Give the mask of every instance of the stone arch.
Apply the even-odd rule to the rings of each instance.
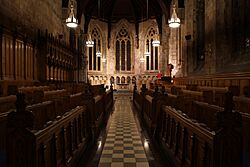
[[[90,84],[92,85],[94,80],[94,76],[90,76],[89,79]]]
[[[136,79],[137,80],[135,76],[133,76],[132,79],[132,83],[136,83]]]
[[[127,83],[130,84],[131,83],[131,79],[130,76],[127,76]]]
[[[120,77],[118,75],[116,78],[116,84],[120,84]]]
[[[126,81],[124,76],[122,76],[121,79],[121,83],[125,83]]]
[[[110,83],[114,84],[115,80],[113,76],[111,76],[110,79]]]

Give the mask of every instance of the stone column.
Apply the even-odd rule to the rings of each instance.
[[[82,34],[82,40],[81,38],[82,42],[82,62],[80,74],[80,81],[83,81],[87,83],[88,77],[88,60],[87,53],[86,44],[85,46],[87,39],[87,35],[89,34]]]

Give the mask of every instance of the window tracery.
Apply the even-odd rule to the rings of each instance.
[[[120,72],[121,71],[131,71],[131,40],[129,35],[127,31],[123,26],[117,35],[116,38],[115,51],[117,52],[115,53],[116,57],[116,71]]]
[[[147,54],[145,60],[146,66],[146,70],[149,71],[154,71],[158,70],[159,64],[159,46],[153,46],[153,41],[157,39],[158,37],[157,31],[152,27],[151,27],[147,33],[145,41],[145,48],[146,52],[147,52],[151,54]]]
[[[88,47],[88,51],[89,65],[89,70],[92,71],[101,71],[101,57],[96,54],[98,51],[102,52],[101,41],[101,36],[99,31],[95,26],[91,32],[91,37],[94,42],[94,46],[92,47]]]

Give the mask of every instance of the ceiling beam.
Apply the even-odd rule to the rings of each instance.
[[[160,6],[162,10],[162,14],[164,14],[168,19],[169,17],[170,13],[169,9],[171,8],[169,8],[172,0],[162,1],[164,0],[156,0]]]

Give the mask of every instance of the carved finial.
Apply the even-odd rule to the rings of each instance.
[[[32,112],[26,110],[26,106],[27,104],[25,101],[25,94],[21,92],[20,92],[16,94],[16,99],[17,99],[15,104],[16,106],[16,112],[14,111],[8,114],[7,119],[7,127],[10,128],[14,128],[12,127],[19,128],[28,128],[32,129],[33,128],[34,120],[34,116]]]
[[[141,89],[142,93],[145,93],[147,89],[146,86],[146,84],[142,84],[142,88]]]
[[[159,90],[157,84],[155,88],[155,93],[159,91],[157,90]]]
[[[111,81],[110,90],[113,91],[113,86]]]
[[[25,107],[26,109],[27,104],[25,100],[25,94],[21,92],[18,92],[16,95],[16,103],[15,104],[17,113],[18,112],[25,112]]]
[[[134,87],[134,91],[138,90],[137,89],[137,86],[135,81]]]
[[[158,89],[159,90],[158,86],[156,84],[155,89],[153,93],[153,96],[156,97],[159,95]]]
[[[166,90],[165,92],[165,86],[162,86],[161,93],[164,94],[165,94]]]
[[[230,91],[226,92],[225,94],[224,109],[225,112],[232,112],[232,111],[234,107],[233,97],[233,93]]]

